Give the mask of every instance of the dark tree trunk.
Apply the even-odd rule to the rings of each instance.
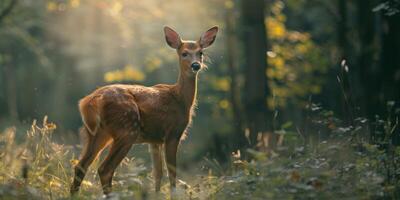
[[[393,123],[397,123],[395,120],[400,118],[400,113],[393,111],[400,108],[400,13],[396,14],[391,16],[383,15],[382,32],[382,54],[381,58],[382,82],[382,95],[380,95],[381,99],[382,105],[386,105],[387,101],[394,101],[395,103],[389,112],[385,114],[392,114]],[[400,128],[398,125],[392,134],[392,142],[396,145],[400,145]]]
[[[267,97],[271,94],[268,86],[266,74],[267,64],[266,56],[267,48],[267,37],[265,23],[265,10],[266,4],[264,0],[247,0],[241,2],[242,25],[241,30],[241,35],[243,43],[245,77],[244,103],[246,111],[247,125],[250,135],[250,146],[254,147],[257,143],[257,137],[258,133],[266,131],[271,123],[268,119],[270,115],[268,111],[267,103]]]
[[[395,15],[391,16],[383,16],[383,22],[382,26],[383,30],[382,35],[382,62],[381,60],[382,67],[383,83],[384,101],[399,101],[400,97],[400,12]]]
[[[375,30],[374,25],[374,15],[373,11],[374,4],[372,0],[358,0],[358,32],[360,44],[360,49],[358,59],[358,69],[361,85],[362,94],[360,97],[360,102],[365,102],[361,106],[363,115],[367,115],[370,119],[379,112],[381,103],[379,99],[380,93],[379,89],[380,85],[378,78],[380,73],[378,69],[374,64],[374,53],[376,50],[374,43]]]
[[[347,65],[349,57],[350,45],[348,37],[348,28],[347,5],[347,0],[338,0],[338,10],[337,31],[338,29],[337,35],[337,39],[339,50],[339,54],[340,58],[339,61],[338,66],[340,66],[339,79],[339,83],[341,88],[342,94],[341,102],[342,105],[343,115],[347,125],[353,125],[354,121],[354,106],[352,102],[352,94],[350,80],[349,75],[350,75],[348,70]]]
[[[340,60],[347,60],[349,55],[349,49],[350,51],[349,45],[348,36],[348,24],[347,9],[347,5],[346,0],[338,0],[338,18],[337,23],[338,29],[338,40],[339,52]]]
[[[233,8],[227,9],[225,18],[226,32],[227,62],[229,71],[230,81],[230,102],[232,106],[233,116],[233,125],[235,134],[234,139],[234,143],[233,150],[241,149],[246,146],[246,139],[244,133],[242,116],[241,115],[241,108],[239,90],[237,82],[238,81],[237,70],[237,64],[236,60],[237,54],[236,48],[237,38],[236,39],[234,24],[235,18],[233,14]]]

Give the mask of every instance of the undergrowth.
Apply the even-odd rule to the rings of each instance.
[[[243,159],[239,152],[232,154],[231,163],[227,168],[222,167],[217,161],[204,159],[208,169],[208,173],[200,172],[196,175],[179,171],[179,175],[182,180],[178,180],[177,199],[348,199],[352,198],[363,199],[400,199],[400,147],[391,144],[390,139],[394,134],[398,121],[388,118],[384,120],[379,119],[374,123],[380,123],[382,128],[374,135],[375,139],[371,142],[367,123],[365,119],[356,119],[356,125],[343,127],[338,119],[334,118],[332,113],[324,110],[313,104],[310,109],[314,115],[309,117],[311,125],[301,131],[298,129],[290,130],[291,123],[285,125],[275,133],[282,136],[283,142],[275,148],[262,148],[263,150],[247,150],[246,154],[250,155],[252,159]],[[56,125],[47,121],[46,116],[41,123],[34,121],[30,129],[26,133],[25,140],[21,143],[17,143],[15,138],[16,128],[9,128],[0,133],[0,199],[69,199],[69,189],[72,177],[73,166],[77,163],[76,147],[55,143],[52,138]],[[169,182],[164,178],[161,194],[154,193],[151,169],[146,168],[143,162],[133,157],[124,158],[114,177],[112,199],[169,199]],[[99,165],[98,159],[90,168],[79,192],[73,199],[94,199],[103,198],[101,188],[96,170]],[[314,137],[306,132],[316,132],[318,137]],[[323,131],[324,137],[320,136]]]

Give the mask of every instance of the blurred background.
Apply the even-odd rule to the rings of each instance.
[[[42,119],[46,114],[57,126],[56,137],[65,143],[78,144],[78,129],[82,125],[77,106],[78,100],[100,86],[115,83],[138,84],[149,86],[160,83],[175,83],[178,75],[177,53],[166,45],[162,29],[164,25],[172,26],[184,39],[197,40],[204,31],[216,24],[221,28],[216,41],[206,52],[209,69],[199,75],[198,109],[189,136],[183,143],[181,152],[183,163],[202,160],[204,156],[225,162],[232,151],[251,146],[256,146],[261,134],[279,134],[281,129],[305,130],[310,110],[322,107],[330,112],[325,113],[342,119],[344,124],[351,126],[360,116],[373,120],[376,115],[385,115],[388,104],[398,108],[400,93],[400,25],[399,0],[241,0],[193,0],[189,1],[173,0],[166,1],[158,0],[135,1],[122,0],[0,0],[0,130],[10,126],[29,127],[33,119]],[[16,128],[20,136],[25,134],[25,128]]]

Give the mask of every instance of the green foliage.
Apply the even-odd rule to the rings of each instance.
[[[315,111],[319,114],[312,121],[321,127],[315,131],[322,131],[321,124],[330,128],[323,131],[325,135],[329,133],[330,138],[314,143],[302,144],[300,134],[293,140],[285,140],[285,144],[274,151],[262,152],[252,150],[248,152],[254,157],[251,162],[235,157],[232,165],[235,169],[233,175],[225,177],[220,189],[216,194],[217,199],[295,199],[347,199],[351,198],[364,199],[398,199],[400,194],[399,167],[400,147],[386,146],[371,144],[360,138],[356,139],[354,134],[359,129],[350,127],[346,128],[340,127],[340,121],[332,119],[332,114],[314,106]],[[365,131],[365,122],[361,129]],[[364,131],[363,139],[367,135]],[[385,124],[390,124],[387,119]]]
[[[328,68],[328,62],[322,55],[321,49],[313,41],[311,35],[305,32],[294,31],[286,29],[286,17],[283,11],[285,4],[281,1],[275,1],[271,6],[271,15],[266,20],[269,41],[271,44],[271,51],[267,52],[269,67],[266,73],[269,79],[270,87],[274,96],[270,98],[268,102],[271,107],[286,107],[288,104],[300,107],[304,107],[308,96],[312,94],[317,94],[321,93],[324,77]]]

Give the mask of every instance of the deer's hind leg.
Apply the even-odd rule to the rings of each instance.
[[[138,108],[135,102],[131,100],[131,101],[120,102],[116,103],[111,103],[107,104],[104,110],[104,115],[106,126],[110,128],[113,140],[113,143],[107,156],[101,165],[98,170],[99,175],[103,189],[104,195],[110,193],[112,189],[112,180],[115,170],[124,158],[128,153],[133,144],[136,140],[140,132],[140,120]]]
[[[87,139],[88,140],[84,141],[86,146],[83,150],[79,161],[74,170],[75,170],[73,182],[70,189],[70,193],[73,194],[80,190],[79,189],[79,188],[84,178],[88,168],[90,165],[107,145],[111,142],[111,136],[106,133],[106,132],[99,130],[94,134],[96,135],[90,135],[85,127],[80,131],[83,131]]]
[[[119,165],[124,158],[128,153],[133,144],[137,137],[137,134],[127,133],[126,132],[123,136],[116,139],[114,139],[114,141],[107,156],[99,168],[98,171],[103,190],[103,193],[107,195],[108,194],[112,191],[112,180],[115,170]]]

